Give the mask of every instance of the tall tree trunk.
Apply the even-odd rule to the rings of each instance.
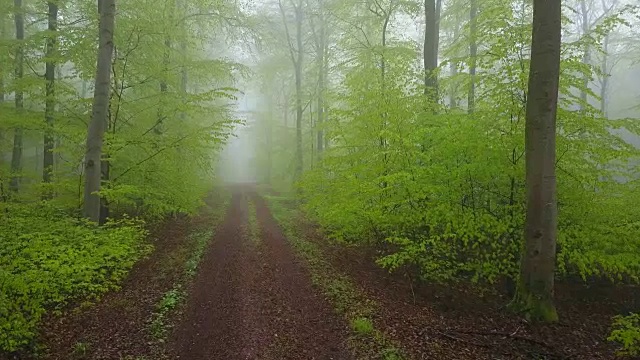
[[[469,49],[470,67],[469,71],[470,79],[470,83],[468,95],[468,113],[471,114],[475,112],[475,95],[477,63],[477,30],[478,0],[470,0],[470,32],[469,36],[470,40]]]
[[[604,37],[603,51],[604,51],[601,70],[602,72],[602,78],[600,92],[600,110],[604,117],[608,117],[608,111],[607,107],[608,103],[608,92],[609,78],[610,76],[609,71],[610,71],[608,62],[609,54],[609,50],[610,36],[608,35]]]
[[[580,5],[582,21],[582,35],[585,36],[590,32],[590,24],[589,15],[587,7],[585,0],[581,0]],[[590,78],[589,72],[583,75],[583,87],[580,91],[580,97],[581,103],[579,106],[580,111],[584,111],[586,104],[588,100],[587,89],[589,88]],[[582,62],[586,65],[589,65],[591,62],[591,48],[587,43],[585,46]]]
[[[0,109],[5,101],[6,94],[5,85],[5,78],[6,74],[4,69],[0,69]],[[4,40],[6,35],[6,20],[5,15],[0,15],[0,40]],[[0,128],[0,151],[4,152],[5,136],[4,131]],[[3,179],[0,178],[0,199],[4,198],[4,190],[1,185]],[[4,164],[3,156],[0,156],[0,165]]]
[[[56,2],[48,1],[48,25],[49,35],[47,42],[46,55],[47,59],[45,67],[46,90],[45,113],[45,121],[46,125],[44,137],[43,172],[43,181],[49,184],[52,180],[52,175],[54,168],[54,152],[55,141],[53,129],[54,125],[55,99],[55,79],[56,61],[57,27],[58,7]],[[52,195],[49,191],[45,196],[49,199]]]
[[[458,98],[457,100],[458,92],[458,82],[456,78],[458,74],[458,64],[454,61],[450,61],[450,73],[453,79],[451,86],[449,90],[449,105],[451,109],[458,109]],[[453,31],[453,38],[456,39],[458,38],[460,30],[459,23],[455,23]]]
[[[101,163],[103,139],[108,119],[110,92],[111,62],[114,47],[113,38],[115,27],[115,15],[116,5],[115,0],[98,0],[98,10],[100,14],[99,29],[99,44],[92,116],[88,129],[85,159],[85,172],[84,205],[83,212],[85,217],[95,222],[100,222],[100,214],[101,200],[98,193],[101,188],[101,180],[102,176]]]
[[[424,93],[430,98],[433,103],[436,103],[438,99],[438,86],[436,72],[435,74],[438,64],[438,43],[439,35],[436,0],[424,0],[425,22],[424,51],[423,56],[425,73],[424,82],[425,86]]]
[[[325,67],[326,33],[323,12],[323,2],[319,2],[321,7],[320,12],[321,16],[320,21],[320,36],[317,48],[318,54],[318,87],[317,110],[318,113],[317,118],[317,150],[319,156],[324,150],[323,128],[324,116],[324,103],[325,81]]]
[[[160,77],[160,81],[159,88],[160,94],[156,126],[154,128],[154,133],[158,135],[163,133],[163,128],[164,122],[167,116],[164,110],[164,104],[167,100],[168,84],[168,75],[170,62],[171,40],[170,36],[166,34],[164,42],[164,48],[162,64],[162,72]]]
[[[15,93],[15,108],[18,113],[22,112],[24,105],[24,94],[22,88],[23,84],[20,83],[23,77],[24,69],[24,15],[23,11],[22,0],[14,0],[14,5],[15,11],[14,15],[16,36],[17,43],[15,58],[15,80],[17,83]],[[11,178],[9,187],[11,191],[16,192],[19,190],[20,176],[22,169],[23,132],[22,126],[16,126],[14,130],[13,148],[12,152],[11,171]]]
[[[522,254],[520,278],[513,305],[524,312],[532,319],[546,321],[557,321],[558,317],[553,301],[557,227],[557,205],[555,168],[556,152],[556,119],[560,66],[561,26],[561,3],[556,0],[534,0],[534,7],[531,57],[527,103],[525,147],[526,155],[526,174],[527,206],[524,250]]]
[[[300,0],[295,8],[296,22],[297,59],[295,66],[296,105],[296,156],[295,179],[297,180],[301,178],[303,170],[303,159],[302,136],[302,120],[303,116],[302,93],[302,69],[304,50],[303,46],[302,21],[303,11],[302,7],[304,3]]]

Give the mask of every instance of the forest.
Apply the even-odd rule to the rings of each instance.
[[[0,359],[154,359],[632,359],[640,357],[640,5],[631,0],[0,0]]]

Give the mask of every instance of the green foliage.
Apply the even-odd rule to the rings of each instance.
[[[164,341],[168,331],[167,322],[167,317],[171,311],[175,309],[178,306],[185,296],[184,291],[180,285],[178,285],[166,293],[164,295],[157,307],[155,312],[154,312],[150,326],[150,330],[153,337],[159,341],[163,342]]]
[[[408,267],[418,269],[423,278],[436,281],[470,280],[476,282],[494,282],[503,277],[517,278],[525,215],[524,133],[531,31],[531,3],[505,8],[503,1],[482,0],[478,21],[479,54],[475,60],[464,56],[449,59],[462,70],[477,62],[475,113],[470,114],[431,105],[423,94],[421,69],[415,66],[415,46],[390,33],[385,52],[385,75],[381,72],[379,49],[352,44],[366,29],[355,35],[343,34],[341,48],[351,59],[334,70],[344,80],[329,91],[328,123],[324,125],[332,146],[322,154],[321,163],[307,170],[300,186],[306,209],[335,239],[356,243],[375,243],[386,249],[378,264],[392,270]],[[597,69],[581,62],[586,43],[593,49],[601,46],[602,35],[622,21],[609,17],[590,36],[563,43],[557,145],[557,167],[559,210],[558,267],[560,275],[577,274],[586,279],[596,277],[619,281],[640,281],[640,228],[637,221],[640,211],[636,204],[640,193],[633,164],[640,152],[617,135],[623,129],[639,134],[638,121],[605,119],[592,105],[583,103],[577,94],[581,89],[596,97],[584,84],[584,78],[592,78]],[[457,98],[467,97],[469,74],[461,73],[454,78],[444,78],[441,83],[445,88],[455,83]],[[445,53],[464,54],[468,48],[468,37],[460,36],[451,41]]]
[[[116,287],[136,261],[150,251],[150,247],[142,243],[146,233],[141,222],[129,219],[113,221],[100,228],[76,219],[48,203],[40,203],[32,205],[0,204],[0,230],[2,247],[0,249],[0,350],[14,351],[32,341],[36,334],[36,328],[46,309],[61,309],[71,301],[94,297]]]
[[[372,321],[367,318],[359,317],[361,318],[356,318],[351,321],[351,326],[354,331],[359,334],[363,335],[367,335],[371,334],[374,330],[374,327]]]
[[[635,356],[640,355],[640,314],[634,313],[628,316],[615,316],[613,324],[613,329],[608,339],[610,341],[614,341],[620,344],[624,348],[619,352],[623,355]]]

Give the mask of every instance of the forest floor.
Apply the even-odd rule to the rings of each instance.
[[[209,216],[167,221],[151,233],[156,240],[154,254],[136,265],[120,290],[108,294],[95,303],[49,317],[43,324],[40,341],[44,346],[39,358],[60,360],[103,359],[153,360],[160,359],[211,360],[258,359],[272,360],[281,359],[417,359],[614,359],[615,346],[606,341],[612,317],[638,305],[640,291],[636,288],[558,284],[557,300],[562,322],[549,326],[531,324],[504,309],[509,299],[492,291],[479,292],[468,287],[445,287],[423,284],[418,286],[406,275],[388,273],[375,265],[376,250],[351,247],[328,242],[317,228],[292,211],[291,224],[284,224],[269,201],[250,186],[235,186],[225,215],[214,226]],[[198,245],[190,234],[213,226],[196,271],[186,280],[181,274]]]

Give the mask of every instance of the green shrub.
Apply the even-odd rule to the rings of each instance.
[[[621,344],[623,348],[620,352],[621,355],[626,355],[635,356],[640,355],[640,313],[634,313],[628,316],[616,316],[614,319],[613,330],[608,340],[617,342]]]
[[[70,301],[94,297],[115,287],[138,259],[151,249],[141,243],[146,234],[140,222],[130,219],[111,222],[101,227],[76,219],[46,203],[32,205],[0,205],[0,350],[15,351],[27,345],[35,338],[38,323],[46,310],[58,311]]]

